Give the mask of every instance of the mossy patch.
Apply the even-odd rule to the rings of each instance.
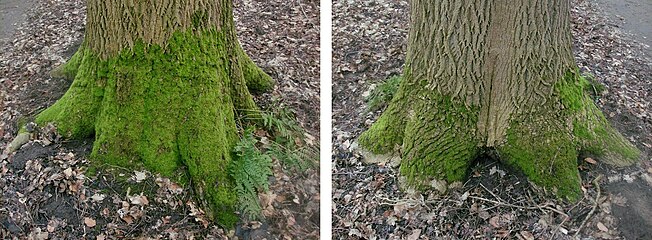
[[[239,48],[237,43],[226,42],[228,31],[207,30],[198,35],[190,30],[175,32],[164,47],[136,42],[131,49],[125,49],[117,56],[102,60],[83,48],[75,55],[82,59],[76,71],[75,79],[67,93],[52,106],[38,115],[36,119],[39,124],[54,122],[63,135],[71,137],[84,137],[95,134],[95,141],[91,155],[91,159],[107,164],[130,168],[143,166],[166,177],[173,177],[179,168],[187,168],[195,190],[199,194],[208,213],[216,218],[220,225],[232,227],[238,219],[235,214],[237,199],[234,181],[227,170],[234,156],[232,150],[239,140],[235,121],[237,113],[256,110],[248,90],[244,88],[245,80],[241,72],[233,72],[242,69],[242,60],[233,59]],[[76,65],[75,60],[69,63],[71,69]],[[201,13],[196,20],[201,21]],[[240,66],[232,66],[236,62]]]
[[[507,134],[506,143],[497,148],[500,159],[513,168],[521,171],[533,182],[559,196],[573,201],[578,200],[581,195],[580,186],[581,182],[577,168],[577,159],[578,153],[572,140],[572,136],[565,124],[563,118],[554,113],[539,113],[512,122]]]
[[[431,179],[443,179],[450,183],[464,180],[469,166],[479,153],[478,145],[479,141],[476,137],[475,128],[478,119],[477,116],[479,109],[467,106],[463,103],[458,102],[450,97],[438,95],[432,92],[426,95],[417,97],[417,101],[413,101],[414,109],[407,118],[404,141],[402,147],[402,160],[400,168],[401,174],[406,177],[407,184],[419,188],[428,185]]]
[[[596,83],[593,83],[585,77],[580,75],[576,72],[568,72],[564,78],[555,84],[555,89],[558,93],[561,102],[564,107],[565,114],[569,115],[572,119],[573,139],[574,142],[580,150],[597,156],[607,163],[618,166],[625,166],[634,163],[640,156],[640,151],[628,141],[617,131],[613,128],[605,117],[603,113],[599,110],[591,97],[591,93],[595,93],[596,89]]]

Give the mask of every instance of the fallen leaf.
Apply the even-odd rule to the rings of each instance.
[[[103,201],[105,199],[106,195],[102,194],[95,193],[91,198],[93,201],[98,202]]]
[[[127,223],[128,225],[133,223],[133,219],[134,220],[132,216],[130,215],[124,215],[121,219]]]
[[[294,217],[290,216],[289,216],[287,220],[287,225],[290,226],[294,226],[296,223],[296,221]]]
[[[597,162],[593,159],[589,157],[588,157],[583,160],[591,164],[597,164]]]
[[[604,232],[608,232],[609,230],[603,223],[599,222],[597,224],[598,229]]]
[[[523,238],[527,240],[533,240],[535,239],[533,234],[528,231],[521,231],[520,233]]]
[[[87,217],[85,217],[84,220],[85,225],[91,228],[95,226],[96,225],[96,221],[94,219]]]
[[[149,202],[146,196],[142,195],[142,192],[141,195],[138,195],[130,197],[131,204],[143,206],[145,206],[149,204]]]
[[[406,238],[409,240],[416,240],[420,237],[421,229],[414,229],[411,234]]]
[[[491,218],[490,217],[489,222],[493,227],[498,228],[499,226],[499,216],[495,216]]]
[[[144,180],[145,178],[146,180],[146,172],[144,171],[140,172],[142,171],[134,171],[135,175],[134,177],[136,182],[138,183]]]
[[[96,236],[96,240],[105,240],[106,238],[107,237],[103,234],[99,234],[101,235]]]
[[[67,178],[70,178],[72,176],[73,172],[73,171],[70,167],[66,169],[63,172]]]

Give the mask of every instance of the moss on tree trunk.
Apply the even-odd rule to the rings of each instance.
[[[409,186],[420,188],[429,186],[432,180],[462,181],[470,164],[481,153],[487,151],[495,152],[502,161],[526,174],[531,181],[569,199],[577,199],[581,192],[577,162],[578,152],[588,152],[601,155],[604,162],[621,166],[634,162],[638,157],[639,151],[612,128],[584,90],[588,83],[576,73],[575,64],[572,56],[568,1],[521,0],[516,2],[503,0],[499,1],[440,1],[416,0],[411,3],[411,23],[405,72],[400,87],[385,112],[359,139],[362,147],[376,154],[399,152],[402,158],[400,171]]]
[[[270,77],[259,69],[240,47],[235,36],[230,1],[196,2],[186,5],[163,1],[157,4],[93,0],[89,2],[86,38],[82,46],[69,62],[58,70],[62,76],[74,76],[74,81],[65,95],[52,106],[40,113],[36,118],[38,123],[55,122],[60,132],[69,137],[84,137],[96,134],[91,157],[93,161],[125,167],[143,166],[166,176],[174,176],[181,167],[187,168],[191,181],[205,208],[221,225],[232,226],[237,220],[235,213],[236,198],[232,180],[226,169],[233,156],[233,148],[239,139],[236,126],[236,114],[244,115],[256,112],[257,108],[249,92],[249,88],[259,91],[269,89],[273,83]],[[130,15],[126,20],[109,19],[121,14]],[[162,15],[153,15],[145,9],[150,7]],[[120,32],[133,35],[129,36],[111,35]],[[108,18],[97,17],[98,13]]]

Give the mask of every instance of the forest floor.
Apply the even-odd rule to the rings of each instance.
[[[0,239],[108,239],[123,238],[188,239],[319,239],[319,172],[316,166],[301,172],[287,168],[275,158],[268,192],[259,194],[264,220],[238,223],[236,229],[225,231],[207,219],[193,198],[191,188],[184,188],[169,180],[146,171],[110,167],[101,171],[95,176],[87,176],[88,158],[93,139],[71,141],[59,138],[52,129],[47,127],[15,153],[0,155]],[[67,60],[81,44],[85,27],[85,0],[40,0],[24,1],[0,0],[0,18],[2,22],[0,34],[0,152],[16,135],[18,126],[60,98],[71,84],[67,80],[49,78],[49,71]],[[256,101],[264,109],[283,107],[293,111],[296,123],[306,130],[304,142],[318,149],[319,107],[319,2],[312,0],[279,1],[236,0],[234,12],[240,42],[255,62],[273,77],[278,83],[273,91],[255,96]]]
[[[369,111],[364,97],[387,78],[401,74],[405,54],[409,15],[408,2],[403,0],[336,0],[333,7],[333,173],[333,235],[335,239],[605,239],[652,239],[652,171],[652,58],[647,40],[652,38],[634,28],[625,30],[603,10],[605,1],[572,0],[572,27],[576,60],[582,72],[592,74],[606,89],[596,102],[612,124],[643,152],[643,160],[632,167],[616,169],[590,159],[578,158],[584,196],[578,203],[572,204],[551,198],[532,185],[520,174],[511,172],[500,163],[486,157],[479,158],[464,186],[443,196],[430,192],[415,193],[401,191],[398,186],[397,169],[383,164],[367,164],[357,150],[356,138],[373,123],[382,111]],[[627,16],[627,9],[620,9],[619,19],[645,18],[645,16]],[[648,25],[639,30],[650,30]]]

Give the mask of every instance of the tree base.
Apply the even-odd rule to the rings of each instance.
[[[430,188],[440,184],[438,180],[444,180],[450,183],[464,180],[470,165],[479,154],[493,150],[503,162],[526,175],[532,182],[549,190],[556,195],[574,201],[581,196],[577,158],[580,151],[598,155],[603,162],[621,167],[634,163],[640,155],[639,151],[621,135],[611,127],[585,91],[589,86],[587,81],[574,72],[570,72],[555,85],[555,95],[544,105],[532,107],[529,111],[525,111],[512,118],[505,139],[494,146],[486,146],[487,142],[478,131],[477,125],[479,110],[472,106],[467,106],[464,101],[446,96],[442,96],[426,89],[407,90],[404,82],[389,107],[371,127],[360,136],[359,140],[361,147],[375,154],[390,154],[398,153],[401,157],[400,171],[405,181],[405,186],[418,189]]]
[[[274,85],[270,77],[257,68],[236,43],[228,42],[227,33],[212,30],[197,34],[186,32],[176,32],[165,47],[136,43],[131,50],[125,50],[117,56],[102,61],[83,46],[59,72],[64,76],[75,76],[74,81],[66,94],[52,106],[38,115],[36,119],[39,124],[54,122],[63,135],[71,137],[84,137],[96,134],[91,158],[106,164],[130,168],[142,165],[165,176],[173,176],[180,167],[187,167],[191,181],[205,208],[222,225],[232,227],[238,219],[235,215],[236,195],[227,168],[233,156],[232,150],[239,139],[235,120],[237,113],[257,112],[257,108],[247,88],[249,84],[257,90],[264,90]]]

